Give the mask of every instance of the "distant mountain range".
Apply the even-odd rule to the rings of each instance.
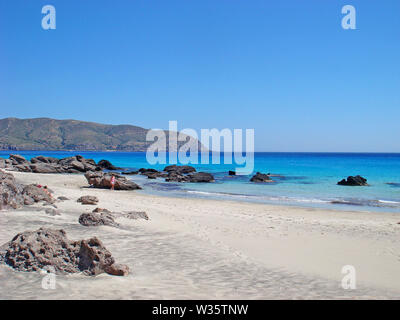
[[[24,119],[10,118],[0,119],[0,150],[70,150],[93,151],[146,151],[147,147],[154,142],[146,142],[146,136],[148,129],[143,128],[131,125],[110,125],[74,120],[58,120],[47,118]],[[169,131],[165,131],[168,140]]]

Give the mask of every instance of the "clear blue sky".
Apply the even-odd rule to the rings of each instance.
[[[377,151],[400,152],[400,1],[354,0],[290,0],[126,0],[106,1],[94,0],[76,1],[0,0],[0,117],[49,117],[61,119],[75,119],[114,124],[128,123],[150,128],[167,128],[169,120],[178,120],[179,128],[254,128],[257,151]],[[357,11],[357,30],[341,29],[341,7],[346,4],[354,5]],[[42,5],[51,4],[56,8],[57,30],[44,31],[41,27]]]

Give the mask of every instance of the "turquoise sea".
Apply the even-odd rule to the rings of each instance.
[[[198,184],[188,183],[165,183],[164,179],[150,180],[142,176],[126,176],[144,187],[141,192],[168,196],[193,197],[247,201],[267,203],[313,207],[332,208],[346,210],[383,211],[400,212],[400,154],[368,153],[255,153],[255,171],[266,173],[276,174],[280,177],[274,177],[275,183],[257,184],[249,183],[250,176],[228,176],[228,170],[233,170],[235,165],[219,164],[203,164],[193,165],[197,170],[213,173],[216,179],[215,183]],[[52,156],[60,158],[78,154],[96,160],[107,159],[117,166],[131,169],[148,168],[163,169],[165,165],[149,165],[146,160],[146,154],[139,152],[110,152],[22,151],[0,151],[0,157],[6,157],[13,153],[24,155],[28,159],[37,155]],[[361,187],[353,187],[339,186],[335,184],[344,177],[358,174],[366,178],[371,186]]]

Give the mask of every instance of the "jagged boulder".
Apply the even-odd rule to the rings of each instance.
[[[38,157],[35,157],[30,160],[32,164],[39,163],[49,163],[56,164],[60,161],[59,160],[58,158],[50,157],[40,156],[36,156]]]
[[[346,179],[343,179],[337,183],[338,185],[347,186],[368,186],[367,179],[364,178],[359,175],[356,176],[349,176],[346,181]]]
[[[97,197],[88,195],[87,196],[83,196],[78,199],[77,198],[77,202],[82,203],[82,205],[96,205],[98,202],[99,201]]]
[[[117,174],[113,173],[95,172],[91,171],[84,174],[87,180],[90,185],[96,188],[102,188],[111,189],[111,179],[113,175],[115,177],[115,181],[114,190],[134,190],[142,188],[132,181],[127,179],[127,178]]]
[[[35,173],[61,173],[66,171],[63,168],[56,164],[41,162],[37,162],[30,165],[30,167],[31,171]]]
[[[0,168],[3,169],[13,170],[14,168],[11,160],[10,159],[6,159],[0,158]]]
[[[84,272],[82,274],[94,276],[105,272],[112,275],[126,276],[129,272],[129,268],[124,265],[117,265],[111,254],[104,246],[100,240],[96,237],[86,240],[72,241],[68,239],[64,230],[60,230],[41,228],[35,231],[27,231],[17,234],[9,243],[4,246],[4,250],[1,261],[6,264],[19,271],[39,271],[47,267],[52,267],[56,273],[60,274]]]
[[[15,209],[25,204],[33,204],[34,200],[28,197],[24,197],[23,192],[23,187],[21,184],[17,183],[14,177],[11,173],[5,173],[0,170],[0,210],[4,209],[11,208]]]
[[[26,164],[24,165],[29,165],[29,163],[27,159],[20,155],[17,155],[13,154],[9,156],[10,162],[11,160],[12,165],[16,166],[17,165]]]
[[[272,179],[271,179],[269,174],[265,174],[258,172],[249,180],[252,182],[258,183],[263,182],[272,182]]]
[[[9,168],[13,171],[26,172],[32,172],[32,168],[31,170],[30,166],[28,162],[24,164],[20,164],[16,165],[12,168]]]
[[[35,202],[44,201],[48,203],[52,203],[55,201],[51,198],[49,190],[46,192],[43,188],[33,184],[29,185],[28,185],[23,188],[23,195],[24,195],[33,199],[34,201]]]

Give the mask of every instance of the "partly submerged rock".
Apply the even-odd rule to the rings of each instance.
[[[100,160],[97,164],[97,166],[103,169],[110,170],[118,170],[121,169],[113,165],[110,161],[106,160]]]
[[[175,172],[182,175],[182,174],[186,174],[194,172],[196,172],[196,170],[194,167],[186,165],[179,166],[175,165],[171,165],[164,168],[164,171],[169,173],[171,172]]]
[[[83,274],[94,276],[105,272],[112,275],[125,276],[130,272],[128,266],[116,264],[114,259],[111,254],[104,246],[100,240],[96,237],[86,240],[72,241],[68,239],[64,230],[60,230],[41,228],[35,231],[27,231],[17,234],[9,243],[2,247],[4,251],[1,261],[6,264],[19,271],[39,271],[47,267],[52,267],[57,274],[83,272]]]
[[[136,175],[140,172],[138,171],[123,171],[125,172],[121,172],[121,174],[126,175]]]
[[[187,176],[189,178],[189,182],[195,182],[195,183],[199,182],[203,183],[208,182],[213,182],[215,181],[213,175],[209,173],[203,172],[194,172],[196,173],[192,173]]]
[[[86,196],[81,196],[81,197],[77,199],[77,203],[78,202],[82,203],[82,205],[96,205],[99,201],[99,200],[96,196],[92,196],[88,195]]]
[[[367,181],[368,180],[364,178],[359,175],[355,176],[349,176],[347,179],[343,179],[337,183],[338,185],[347,186],[368,186]]]
[[[255,183],[264,182],[272,182],[272,181],[269,174],[265,174],[258,172],[249,180],[252,182],[257,182]]]

